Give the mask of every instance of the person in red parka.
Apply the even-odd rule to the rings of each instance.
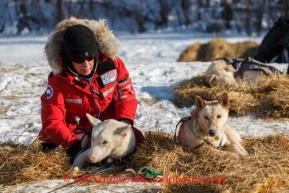
[[[52,70],[48,77],[47,87],[41,98],[41,112],[42,128],[39,133],[38,138],[41,142],[44,151],[53,149],[58,146],[61,146],[73,160],[87,146],[82,141],[84,134],[89,133],[91,126],[86,117],[86,112],[101,120],[110,119],[115,119],[133,125],[135,117],[138,102],[136,98],[133,85],[128,72],[122,60],[117,56],[118,50],[118,43],[116,37],[108,29],[104,20],[88,20],[71,18],[61,22],[53,29],[48,38],[45,48],[45,52],[48,62]],[[141,132],[134,128],[135,132],[142,136]]]

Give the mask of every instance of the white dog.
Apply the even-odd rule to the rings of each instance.
[[[230,60],[226,58],[219,58],[214,60],[213,60],[211,64],[208,68],[206,72],[206,79],[212,88],[213,87],[219,85],[236,87],[243,81],[247,83],[254,83],[259,79],[263,77],[271,77],[276,76],[276,73],[282,73],[273,67],[262,63],[250,58],[244,59],[236,59]]]
[[[76,170],[78,170],[85,165],[86,162],[96,163],[101,161],[106,158],[119,159],[123,158],[133,153],[136,147],[136,136],[134,131],[131,126],[119,121],[113,119],[109,119],[102,122],[89,114],[85,114],[93,127],[91,137],[91,148],[88,149],[81,153],[81,155],[76,157],[75,161],[73,163],[72,167]]]
[[[210,85],[212,87],[219,85],[224,85],[236,87],[238,86],[238,84],[235,79],[234,76],[234,72],[236,72],[232,65],[228,65],[228,64],[225,60],[221,59],[216,59],[218,60],[214,60],[208,68],[206,72],[206,79],[207,81]]]
[[[177,138],[177,142],[182,146],[190,148],[193,152],[197,153],[201,153],[201,147],[206,144],[209,144],[214,147],[220,149],[232,152],[238,154],[243,155],[247,155],[247,152],[241,144],[242,140],[239,133],[233,128],[228,125],[229,101],[227,93],[224,93],[219,99],[218,101],[204,101],[200,96],[196,96],[195,99],[196,108],[191,113],[190,119],[182,123],[179,129]]]

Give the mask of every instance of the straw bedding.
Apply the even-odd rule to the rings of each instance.
[[[201,155],[196,155],[174,143],[172,135],[157,131],[149,131],[145,133],[146,141],[141,145],[126,167],[131,168],[145,166],[157,169],[167,179],[160,183],[160,187],[159,192],[280,192],[289,190],[289,184],[288,177],[289,173],[288,164],[289,155],[288,153],[289,143],[288,136],[284,134],[271,135],[260,138],[249,138],[243,139],[243,145],[250,155],[245,157],[235,155],[222,151],[216,150],[209,146],[203,146],[204,153]],[[21,146],[10,143],[6,143],[0,145],[0,178],[1,186],[17,185],[34,181],[49,179],[63,179],[63,176],[70,171],[70,166],[66,157],[62,151],[55,151],[44,154],[39,149],[39,144],[35,143],[27,146]],[[180,182],[176,183],[176,177],[186,179],[189,177],[192,179],[214,179],[219,178],[218,182]]]
[[[145,165],[156,168],[164,174],[174,177],[177,175],[181,177],[199,177],[204,178],[208,176],[214,178],[223,176],[226,181],[222,183],[173,183],[169,185],[169,183],[164,183],[163,189],[168,192],[190,192],[199,190],[201,192],[267,192],[289,190],[289,182],[286,182],[286,177],[289,173],[287,161],[289,157],[288,152],[289,143],[288,136],[281,134],[273,136],[272,135],[260,138],[253,138],[243,139],[243,145],[250,155],[245,157],[239,156],[235,156],[232,154],[218,151],[210,147],[206,146],[203,155],[195,155],[175,144],[171,135],[166,134],[159,132],[148,132],[146,135],[146,142],[141,146],[141,150],[135,156],[131,164],[140,165]]]
[[[0,186],[21,184],[27,182],[35,181],[45,179],[49,179],[62,178],[64,174],[63,172],[69,170],[70,166],[68,160],[63,151],[57,151],[45,153],[41,151],[39,143],[35,142],[27,146],[22,145],[18,145],[12,142],[8,142],[0,144]]]
[[[239,87],[235,88],[221,87],[222,86],[210,88],[206,82],[204,73],[199,75],[188,80],[184,81],[174,88],[174,94],[179,104],[189,105],[193,105],[195,101],[195,96],[197,95],[201,96],[205,100],[217,100],[224,92],[228,93],[231,105],[230,110],[240,115],[244,115],[250,113],[259,117],[268,118],[289,118],[289,79],[288,75],[281,74],[276,78],[271,78],[261,79],[256,83],[250,85],[243,83]]]

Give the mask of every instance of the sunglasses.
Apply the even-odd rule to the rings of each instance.
[[[86,60],[88,61],[92,61],[94,59],[95,55],[92,56],[85,59],[74,59],[70,58],[70,59],[72,62],[81,64],[82,63]]]

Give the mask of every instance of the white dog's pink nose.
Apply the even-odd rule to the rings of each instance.
[[[93,156],[89,155],[88,154],[87,160],[90,162],[92,162],[93,158]]]

